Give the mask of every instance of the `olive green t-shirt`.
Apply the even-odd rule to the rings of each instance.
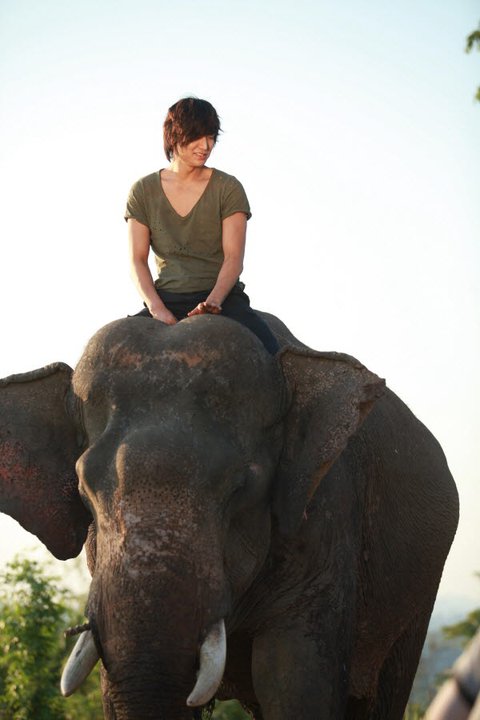
[[[242,185],[236,178],[214,168],[203,193],[190,212],[184,218],[175,211],[165,194],[160,181],[160,170],[136,181],[129,192],[124,219],[132,218],[149,227],[151,246],[155,255],[158,277],[155,283],[157,288],[173,292],[194,292],[208,290],[214,286],[224,259],[222,244],[222,220],[237,212],[244,212],[248,219],[251,215],[248,200]]]

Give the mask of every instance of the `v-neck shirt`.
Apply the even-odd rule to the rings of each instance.
[[[237,212],[244,212],[249,219],[251,215],[247,196],[241,183],[234,177],[214,168],[202,194],[187,215],[183,216],[176,211],[168,199],[162,186],[159,170],[136,181],[129,192],[125,214],[125,219],[133,218],[150,229],[150,245],[154,253],[158,277],[154,283],[157,288],[173,292],[183,293],[209,290],[214,286],[224,259],[222,243],[222,220]]]

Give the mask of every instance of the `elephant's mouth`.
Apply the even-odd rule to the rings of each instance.
[[[222,680],[226,659],[226,635],[224,619],[222,619],[211,626],[199,649],[199,668],[195,685],[192,691],[186,700],[187,706],[193,708],[207,704],[215,694]],[[88,629],[83,630],[71,654],[62,674],[61,683],[61,694],[66,697],[72,694],[82,685],[97,663],[100,658],[104,656],[98,634],[95,629],[95,624],[90,621]],[[105,666],[107,673],[109,668]]]

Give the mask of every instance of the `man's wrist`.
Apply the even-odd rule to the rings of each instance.
[[[147,307],[149,311],[152,315],[165,309],[165,305],[164,304],[159,297],[157,299],[151,302],[149,301],[146,302]]]
[[[224,300],[226,296],[226,294],[224,295],[214,291],[211,292],[207,298],[205,302],[211,304],[221,307]]]

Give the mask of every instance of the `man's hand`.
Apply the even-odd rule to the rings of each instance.
[[[176,317],[165,307],[161,308],[151,309],[150,311],[153,318],[162,322],[168,325],[173,325],[177,323]]]
[[[220,314],[222,311],[222,307],[218,304],[210,301],[206,301],[200,303],[192,310],[188,313],[188,317],[204,314]]]

